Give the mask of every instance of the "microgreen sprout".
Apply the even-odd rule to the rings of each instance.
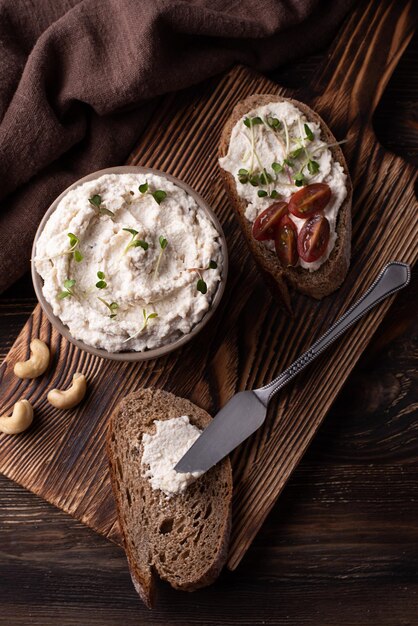
[[[149,244],[145,241],[140,239],[136,239],[137,234],[138,236],[138,232],[134,229],[128,228],[123,228],[122,230],[127,232],[131,234],[131,239],[127,246],[125,248],[123,254],[127,253],[129,249],[137,247],[142,247],[145,251],[148,250]]]
[[[102,200],[101,196],[97,194],[96,194],[89,198],[89,202],[95,207],[98,208],[101,206]]]
[[[309,153],[306,146],[306,141],[314,141],[314,135],[308,124],[304,124],[303,129],[300,119],[298,121],[300,136],[301,137],[297,140],[298,146],[289,156],[296,158],[300,156],[304,152],[306,158],[302,163],[298,171],[293,176],[294,184],[299,187],[308,184],[304,172],[306,167],[310,175],[315,175],[320,169],[319,163],[312,158],[313,154]]]
[[[307,164],[308,169],[309,173],[313,175],[315,174],[319,171],[320,167],[318,162],[313,160],[309,160]]]
[[[104,206],[103,206],[102,202],[102,198],[99,194],[95,194],[90,198],[89,199],[90,204],[94,206],[98,211],[99,215],[106,215],[114,219],[115,215],[115,214]]]
[[[281,123],[277,118],[271,116],[267,116],[265,120],[265,125],[268,130],[273,132],[273,135],[281,147],[283,153],[287,154],[289,148],[286,145],[279,132],[282,128],[286,131],[284,132],[287,133],[287,126],[285,129],[285,122]]]
[[[268,126],[274,130],[279,130],[281,126],[279,119],[271,116],[269,116],[266,118],[266,122]]]
[[[157,190],[153,192],[152,195],[157,204],[161,204],[162,201],[166,198],[167,194],[165,191],[161,190]]]
[[[302,163],[298,171],[293,176],[295,185],[298,187],[308,184],[304,172],[306,167],[308,171],[312,176],[318,173],[320,167],[319,163],[312,158],[313,155],[309,153],[306,147],[306,141],[314,141],[314,135],[309,126],[305,123],[303,128],[300,120],[298,120],[299,126],[300,138],[298,139],[299,147],[290,156],[294,156],[296,151],[298,157],[302,152],[304,152],[306,158]]]
[[[306,134],[306,139],[310,140],[308,141],[313,141],[314,139],[314,135],[308,124],[305,123],[304,125],[304,129]]]
[[[295,159],[299,157],[302,153],[303,151],[303,147],[299,147],[297,148],[291,152],[290,152],[289,156],[293,159]]]
[[[64,282],[64,290],[63,290],[58,294],[58,298],[60,299],[64,299],[68,297],[73,297],[74,293],[73,288],[76,283],[77,282],[73,279],[66,279]]]
[[[207,267],[197,268],[191,268],[187,271],[197,273],[199,278],[196,285],[197,291],[203,294],[207,294],[207,285],[202,276],[201,272],[211,269],[217,269],[217,262],[211,259]]]
[[[304,185],[305,183],[305,178],[302,172],[299,172],[295,174],[294,177],[295,186],[299,187]]]
[[[264,168],[259,177],[260,183],[262,185],[267,185],[272,182],[273,182],[273,180],[272,176],[268,173],[266,169]]]
[[[147,313],[145,309],[143,309],[143,315],[144,321],[142,329],[143,330],[145,329],[147,325],[149,320],[158,317],[158,314],[155,312],[148,314]]]
[[[158,317],[158,315],[155,311],[149,314],[148,315],[146,309],[143,309],[143,324],[141,328],[133,335],[124,340],[123,343],[125,343],[130,340],[136,337],[147,327],[148,323],[149,320],[154,319]]]
[[[105,276],[104,272],[100,271],[98,271],[97,274],[97,276],[99,279],[95,286],[99,289],[105,289],[107,286],[107,284],[105,280]]]
[[[308,171],[312,176],[319,172],[320,166],[318,162],[310,158],[308,154],[308,159],[304,161],[300,169],[294,176],[295,186],[302,186],[306,184],[306,179],[304,174],[304,170],[307,166]]]
[[[245,117],[242,122],[249,132],[241,131],[249,145],[250,151],[245,153],[242,158],[244,166],[238,170],[237,177],[240,183],[262,188],[257,190],[257,196],[261,198],[269,197],[273,199],[279,198],[280,194],[273,186],[280,180],[279,185],[300,187],[309,183],[310,176],[315,176],[320,170],[320,163],[314,158],[323,150],[336,144],[325,144],[316,148],[308,150],[309,142],[315,142],[315,135],[309,124],[298,120],[299,136],[291,136],[289,127],[285,119],[281,120],[268,114],[265,118],[257,117]],[[256,147],[257,142],[255,130],[256,125],[263,125],[267,132],[271,132],[281,146],[284,161],[271,163],[271,169],[269,173],[261,162]],[[279,174],[286,176],[288,182],[283,181]]]
[[[246,127],[249,128],[250,128],[256,125],[260,125],[263,124],[263,121],[260,116],[259,118],[258,116],[252,118],[246,117],[243,122]]]
[[[249,178],[249,174],[248,170],[244,168],[240,168],[238,171],[238,178],[240,183],[244,184],[248,183]]]
[[[143,194],[150,193],[159,206],[163,200],[167,197],[167,193],[163,190],[158,189],[154,191],[150,191],[149,186],[150,185],[146,182],[142,184],[138,187],[138,188],[141,194]]]
[[[117,310],[119,309],[119,304],[115,302],[112,302],[108,303],[107,301],[100,297],[98,297],[98,301],[99,299],[107,308],[110,312],[110,316],[109,314],[110,319],[114,319],[115,318],[117,314]]]
[[[196,287],[199,292],[203,294],[206,294],[207,292],[207,285],[205,281],[201,278],[199,278],[197,282],[197,286]]]
[[[288,127],[286,121],[283,121],[283,123],[285,134],[286,144],[285,153],[287,154],[289,153],[290,145],[290,140]]]
[[[168,245],[168,241],[161,235],[159,239],[160,250],[155,269],[153,278],[155,280],[158,274],[159,268],[164,251],[167,247]]]
[[[252,118],[246,117],[243,121],[244,125],[250,130],[250,135],[243,133],[250,146],[250,150],[251,160],[248,169],[241,168],[238,173],[238,179],[243,184],[250,182],[251,185],[256,186],[260,185],[259,175],[255,172],[254,163],[254,158],[255,158],[261,171],[264,169],[256,149],[256,140],[254,131],[254,127],[258,125],[263,125],[264,123],[261,117],[256,117]],[[248,160],[245,156],[244,160]]]
[[[75,235],[72,233],[67,233],[67,235],[70,240],[70,247],[68,251],[65,251],[69,254],[72,254],[75,261],[77,262],[81,262],[83,258],[83,256],[78,248],[79,248],[79,238]]]

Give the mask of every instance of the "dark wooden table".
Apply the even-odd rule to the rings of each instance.
[[[414,271],[411,287],[401,293],[350,378],[316,438],[239,568],[233,573],[225,572],[213,587],[189,595],[161,585],[157,610],[146,611],[131,585],[123,551],[4,477],[0,477],[0,625],[102,625],[118,624],[193,625],[241,625],[276,624],[328,626],[402,626],[418,624],[418,406],[417,335],[418,271]],[[378,138],[391,149],[418,165],[418,36],[408,48],[376,112],[375,127]],[[0,298],[0,351],[3,359],[36,302],[28,275]],[[322,56],[317,55],[276,71],[272,77],[282,84],[298,87],[311,73]]]

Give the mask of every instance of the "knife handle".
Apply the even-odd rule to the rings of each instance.
[[[304,353],[300,357],[275,379],[264,387],[253,391],[266,407],[273,395],[278,391],[316,358],[350,327],[366,314],[375,306],[387,297],[408,285],[411,277],[410,265],[399,262],[390,262],[381,272],[375,281],[362,297],[340,318]]]

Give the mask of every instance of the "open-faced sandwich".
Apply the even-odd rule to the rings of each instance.
[[[234,207],[245,237],[258,265],[273,288],[290,308],[289,286],[307,295],[320,299],[337,289],[344,280],[349,266],[351,242],[351,210],[352,188],[345,160],[339,145],[321,118],[304,103],[270,94],[264,95],[255,94],[237,104],[224,128],[219,149],[219,162],[226,189]]]
[[[151,608],[154,602],[154,592],[156,573],[178,590],[191,591],[209,585],[217,578],[226,560],[231,523],[232,477],[230,461],[226,458],[204,474],[177,473],[173,468],[212,419],[206,412],[189,401],[164,391],[150,388],[141,390],[125,397],[115,409],[110,421],[107,444],[113,490],[130,570],[134,585],[145,604]]]

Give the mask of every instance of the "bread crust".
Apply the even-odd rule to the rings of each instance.
[[[153,564],[139,564],[138,560],[130,547],[127,537],[128,530],[124,521],[123,510],[124,505],[121,487],[117,479],[117,457],[114,438],[114,430],[115,422],[122,419],[126,411],[130,407],[140,404],[148,407],[151,403],[167,406],[167,412],[165,416],[161,416],[160,419],[168,419],[173,416],[188,415],[192,423],[201,428],[206,427],[212,419],[208,413],[188,400],[158,389],[148,388],[127,395],[118,405],[113,412],[109,424],[107,436],[107,449],[112,487],[115,498],[118,517],[122,532],[124,546],[128,561],[131,577],[136,590],[147,607],[152,609],[155,599],[155,579],[156,569]],[[217,578],[227,559],[231,525],[232,491],[232,472],[230,462],[228,458],[222,461],[217,470],[213,469],[209,472],[217,471],[219,475],[226,484],[228,492],[227,504],[227,512],[219,529],[221,539],[217,549],[216,557],[202,576],[194,580],[180,582],[158,572],[160,576],[168,581],[174,588],[186,591],[192,591],[211,584]],[[141,433],[149,431],[149,424],[139,424],[139,429]],[[149,481],[144,478],[144,483]]]
[[[274,295],[279,296],[287,309],[291,310],[289,287],[316,299],[322,299],[337,289],[345,279],[350,264],[351,246],[351,219],[352,185],[344,155],[339,145],[330,147],[333,158],[341,164],[347,176],[347,195],[339,210],[336,227],[337,241],[328,259],[313,273],[301,267],[283,267],[274,251],[269,250],[262,242],[258,242],[252,235],[252,225],[245,215],[247,202],[238,195],[233,175],[219,167],[226,191],[233,207],[247,243],[261,272],[266,280]],[[321,117],[305,104],[293,99],[271,94],[255,94],[237,103],[223,129],[219,145],[218,156],[223,158],[227,154],[232,131],[238,120],[254,109],[272,102],[290,102],[303,112],[310,121],[319,123],[323,135],[329,144],[335,142],[335,138]]]

